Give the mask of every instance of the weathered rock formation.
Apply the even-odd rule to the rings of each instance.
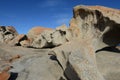
[[[101,44],[105,44],[104,47],[107,45],[112,46],[118,45],[120,42],[120,38],[118,37],[120,33],[120,17],[118,17],[120,12],[119,10],[116,10],[104,7],[96,6],[77,6],[75,7],[74,8],[74,15],[70,23],[70,28],[75,34],[75,36],[79,36],[82,39],[86,39],[86,40],[88,39],[97,49],[97,46],[96,44],[102,45]],[[100,46],[102,47],[104,46]]]
[[[64,70],[64,73],[68,79],[69,80],[104,80],[102,76],[98,70],[96,63],[95,53],[93,48],[94,47],[90,45],[83,42],[79,41],[79,39],[74,40],[76,41],[72,41],[61,46],[53,49],[53,52],[51,54],[57,57],[58,60]]]
[[[9,42],[10,45],[18,46],[29,47],[32,45],[30,44],[31,42],[30,38],[29,40],[27,36],[23,34],[18,34],[20,35],[17,35],[14,39]]]
[[[120,18],[119,13],[120,15],[120,10],[106,7],[102,6],[85,6],[88,8],[94,10],[99,10],[105,17],[109,17],[110,19],[111,20],[112,20],[119,24],[120,23],[120,19],[118,18]]]
[[[119,80],[120,78],[120,71],[119,66],[120,68],[120,61],[119,63],[120,57],[120,50],[118,50],[114,48],[115,49],[108,48],[106,49],[104,49],[96,53],[96,57],[98,68],[101,74],[104,76],[105,80]]]
[[[33,40],[32,46],[38,48],[44,48],[49,47],[47,48],[51,47],[55,47],[63,44],[71,40],[72,38],[72,34],[70,30],[68,29],[67,28],[65,25],[63,25],[59,27],[55,30],[45,31],[44,31],[39,35],[38,35],[36,39]]]
[[[12,47],[8,45],[0,44],[0,73],[1,73],[0,76],[0,80],[7,80],[8,77],[9,79],[10,80],[35,80],[33,79],[38,80],[59,80],[64,79],[66,80],[64,76],[62,68],[60,67],[57,61],[53,60],[55,58],[53,58],[49,55],[48,54],[50,51],[50,49],[40,49],[24,48],[19,46],[13,47]]]
[[[74,38],[76,38],[72,40],[66,45],[67,46],[63,45],[57,48],[53,49],[53,55],[55,55],[63,68],[65,72],[65,74],[69,80],[104,80],[103,76],[102,76],[97,67],[95,53],[96,50],[99,51],[99,49],[103,48],[107,46],[108,46],[114,51],[113,47],[119,44],[120,42],[120,38],[118,38],[120,31],[120,26],[118,22],[119,21],[114,20],[115,18],[110,17],[107,15],[105,15],[105,12],[100,12],[103,11],[96,8],[95,9],[91,7],[90,8],[87,6],[76,6],[75,8],[74,6],[74,11],[73,13],[74,15],[70,23],[70,28],[69,28],[72,32]],[[105,78],[110,79],[112,78],[109,78],[105,76]],[[119,49],[118,51],[120,52]],[[109,14],[111,14],[110,12]],[[77,41],[76,39],[77,37]],[[73,47],[71,46],[75,46]],[[104,10],[104,7],[103,8]],[[76,46],[76,49],[75,47]]]
[[[29,30],[28,35],[27,33],[28,38],[30,38],[34,40],[37,36],[41,34],[42,32],[47,30],[48,31],[53,29],[41,27],[33,27],[33,28]]]
[[[9,77],[9,80],[119,80],[120,78],[120,68],[119,70],[120,64],[120,53],[120,47],[115,45],[117,45],[120,43],[120,37],[119,39],[120,31],[120,11],[118,10],[113,9],[100,6],[75,6],[73,12],[73,18],[72,18],[70,23],[70,27],[68,28],[64,25],[63,25],[59,27],[54,30],[46,28],[38,27],[36,27],[30,30],[27,35],[19,35],[17,34],[15,29],[11,27],[0,27],[0,38],[1,36],[0,45],[0,80],[7,80]],[[13,45],[19,45],[17,46],[11,46],[3,44],[3,42],[8,42]],[[23,48],[25,47],[35,47],[33,48]],[[41,48],[39,49],[33,49],[35,48]],[[25,46],[23,47],[20,46]]]
[[[0,26],[0,42],[5,43],[7,43],[16,37],[18,34],[14,27],[10,26]]]

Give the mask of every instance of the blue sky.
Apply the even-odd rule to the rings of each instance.
[[[69,25],[69,22],[72,17],[72,10],[74,6],[82,4],[83,5],[100,5],[115,8],[120,9],[120,0],[0,0],[0,25],[7,26],[14,26],[19,33],[22,34],[22,33],[25,34],[33,27],[37,26],[41,26],[45,27],[54,28],[63,24]]]

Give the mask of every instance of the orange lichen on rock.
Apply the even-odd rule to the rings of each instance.
[[[16,34],[17,36],[18,34],[16,30],[13,26],[7,26],[6,29],[7,30]]]
[[[120,13],[120,10],[119,9],[115,9],[102,6],[87,6],[88,9],[96,10],[100,11],[103,15],[103,16],[108,17],[112,20],[117,21],[115,22],[120,23],[120,15],[119,17]]]
[[[10,74],[6,72],[5,73],[4,71],[0,73],[0,80],[8,80],[10,76]]]
[[[107,13],[109,12],[112,13],[113,12],[117,14],[120,14],[120,10],[111,8],[106,7],[102,6],[89,6],[87,7],[94,10],[98,10],[103,11]]]
[[[51,28],[39,27],[32,27],[34,28],[30,29],[27,35],[27,36],[30,40],[30,43],[32,43],[34,39],[44,31],[49,30],[53,30]]]
[[[29,35],[30,33],[34,35],[38,35],[42,32],[46,30],[53,30],[49,28],[39,27],[35,27],[31,29],[28,33]]]
[[[9,58],[9,62],[11,62],[15,60],[20,58],[22,56],[18,55],[13,56],[10,60]]]

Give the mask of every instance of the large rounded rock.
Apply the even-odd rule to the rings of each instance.
[[[44,31],[47,30],[53,30],[49,28],[39,27],[34,27],[30,30],[29,31],[27,35],[28,37],[34,39]]]

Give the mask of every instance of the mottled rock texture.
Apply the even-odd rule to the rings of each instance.
[[[78,39],[75,39],[75,42],[74,40],[63,45],[59,47],[53,49],[53,53],[52,51],[51,54],[56,56],[59,62],[64,70],[65,75],[67,76],[68,80],[104,80],[104,79],[99,71],[97,67],[96,62],[95,54],[93,46],[89,45],[91,44],[84,43],[84,40],[83,42]]]
[[[13,40],[9,42],[9,44],[14,45],[20,45],[20,42],[23,40],[27,39],[27,36],[23,34],[20,34],[16,36]]]
[[[47,30],[48,31],[53,29],[41,27],[32,27],[34,28],[30,29],[27,35],[28,37],[34,40],[37,36],[41,34],[42,32]]]
[[[52,50],[48,49],[40,49],[26,48],[18,46],[12,47],[8,45],[0,44],[0,53],[1,51],[0,56],[0,80],[7,80],[9,77],[9,80],[59,80],[63,79],[66,80],[65,76],[64,78],[63,70],[59,65],[57,61],[56,61],[54,57],[52,57],[49,55],[47,54]]]
[[[110,49],[110,51],[116,52],[120,53],[120,51],[114,47],[120,43],[120,38],[118,38],[118,37],[120,33],[120,26],[118,21],[114,20],[116,15],[111,16],[105,15],[104,9],[107,9],[107,8],[103,7],[96,8],[87,6],[76,6],[75,8],[74,6],[73,14],[74,14],[72,19],[70,23],[70,28],[68,28],[72,31],[73,37],[74,39],[69,42],[70,43],[66,43],[67,45],[66,47],[65,44],[57,48],[53,49],[53,53],[52,54],[56,56],[61,65],[65,71],[66,76],[71,80],[104,80],[104,78],[107,79],[115,79],[115,80],[119,78],[115,73],[110,71],[111,74],[106,73],[103,78],[102,74],[100,73],[96,63],[96,56],[95,51],[96,53],[100,52],[105,49]],[[113,77],[109,76],[113,74],[116,75],[116,78],[111,78]],[[110,9],[108,8],[108,11],[110,10],[117,11],[114,13],[116,13],[120,10],[116,10]],[[120,74],[119,71],[116,73]],[[110,15],[112,14],[110,13],[109,13]],[[119,18],[120,19],[118,16],[117,19]],[[109,65],[107,64],[106,64],[107,66]],[[109,60],[105,61],[106,62]],[[103,10],[101,9],[103,8]],[[77,41],[76,39],[77,37]],[[100,9],[102,10],[99,10]],[[100,70],[101,72],[101,69]]]
[[[27,37],[28,36],[24,34],[21,34],[17,35],[14,39],[9,42],[10,45],[17,46],[30,47],[31,45],[31,40]]]
[[[37,38],[33,40],[32,47],[40,48],[44,48],[48,47],[48,48],[50,47],[54,47],[59,46],[65,43],[70,41],[72,38],[72,34],[70,30],[64,25],[61,26],[54,30],[46,31],[41,32],[41,34],[37,36]]]
[[[0,42],[3,43],[7,43],[16,37],[18,34],[15,28],[11,26],[0,26]]]
[[[70,28],[75,34],[75,36],[79,36],[81,39],[85,39],[91,41],[96,48],[98,48],[96,44],[97,44],[101,45],[102,48],[103,46],[103,45],[100,44],[104,44],[104,46],[105,47],[106,45],[113,46],[114,46],[120,43],[120,38],[118,37],[120,33],[120,17],[116,17],[118,16],[120,11],[118,10],[108,8],[100,6],[77,6],[75,7],[74,8],[74,15],[70,23]]]

